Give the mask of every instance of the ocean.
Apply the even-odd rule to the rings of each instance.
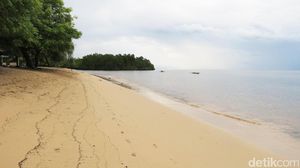
[[[123,81],[129,84],[133,84],[140,89],[145,88],[175,100],[211,111],[217,114],[224,114],[224,116],[235,116],[232,118],[239,118],[260,123],[272,123],[286,133],[297,139],[300,139],[300,71],[244,71],[222,70],[196,70],[201,74],[192,74],[193,70],[169,70],[164,72],[156,71],[84,71],[91,74],[109,77]]]

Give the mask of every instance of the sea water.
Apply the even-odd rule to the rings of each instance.
[[[245,119],[253,120],[261,122],[273,123],[281,128],[285,132],[294,137],[300,140],[300,71],[237,71],[205,70],[198,70],[199,74],[192,74],[193,70],[170,70],[165,72],[155,71],[85,71],[94,75],[109,76],[113,78],[127,81],[138,85],[183,102],[188,103],[223,114],[235,116]]]

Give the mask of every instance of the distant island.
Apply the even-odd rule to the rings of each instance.
[[[90,55],[85,56],[82,58],[74,58],[68,59],[68,60],[63,66],[63,67],[67,67],[75,69],[88,70],[155,70],[155,68],[153,64],[147,59],[141,56],[137,57],[133,54],[120,54],[116,55],[110,54],[92,54]]]

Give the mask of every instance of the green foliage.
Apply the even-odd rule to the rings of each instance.
[[[78,69],[89,70],[153,70],[155,69],[153,64],[147,59],[143,57],[136,57],[132,54],[125,54],[121,55],[121,54],[116,55],[108,54],[93,54],[91,55],[84,56],[82,59],[72,59],[68,61],[69,62],[64,64],[66,65],[70,65],[66,67],[69,67]]]
[[[35,15],[35,14],[39,8],[39,4],[38,1],[32,0],[0,0],[0,24],[1,22],[0,31],[0,47],[3,49],[10,49],[13,47],[18,47],[26,44],[24,43],[33,43],[37,42],[37,30],[31,21],[31,17]]]
[[[82,34],[75,29],[74,30],[73,18],[70,13],[72,9],[63,7],[63,2],[60,0],[44,0],[43,7],[43,11],[44,11],[40,17],[38,24],[39,30],[41,37],[41,42],[40,47],[42,55],[50,57],[50,61],[57,62],[62,60],[68,56],[73,52],[74,46],[72,40],[73,38],[78,39]]]
[[[40,61],[55,64],[67,58],[72,54],[74,47],[72,40],[80,37],[81,33],[75,29],[73,21],[74,19],[71,14],[71,9],[64,7],[64,4],[62,0],[1,0],[0,3],[0,49],[4,50],[15,55],[17,54],[23,56],[26,61],[28,67],[37,67]]]

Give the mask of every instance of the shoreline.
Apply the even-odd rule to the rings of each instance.
[[[199,121],[200,122],[204,122],[218,129],[225,131],[230,134],[237,137],[250,144],[251,144],[282,157],[292,159],[300,159],[300,158],[296,156],[300,156],[300,140],[286,133],[279,127],[276,124],[258,120],[259,119],[253,119],[245,118],[231,114],[219,112],[194,103],[193,103],[160,93],[120,78],[114,78],[113,76],[97,75],[93,75],[95,76],[104,79],[122,87],[134,90],[138,92],[142,95],[148,98],[172,109],[180,113],[182,113]],[[258,137],[254,140],[253,137]],[[204,114],[209,113],[211,114]]]
[[[127,81],[124,81],[124,79],[116,79],[113,77],[102,75],[94,75],[94,74],[92,75],[108,81],[125,88],[133,90],[139,91],[139,89],[143,90],[147,90],[148,92],[152,92],[175,101],[188,105],[195,108],[199,108],[211,113],[217,115],[232,119],[238,121],[248,123],[248,124],[261,125],[261,123],[253,119],[253,120],[248,119],[232,114],[224,113],[220,112],[210,109],[206,108],[195,103],[189,102],[185,100],[178,99],[178,98],[162,94],[149,89],[142,86],[139,86],[136,84],[131,83]],[[135,87],[132,86],[134,85]],[[141,92],[143,92],[142,90]]]
[[[123,167],[134,168],[142,167],[146,168],[187,167],[191,168],[210,167],[239,168],[248,166],[248,161],[254,158],[260,159],[271,157],[278,158],[272,154],[254,145],[249,144],[230,134],[207,123],[198,121],[150,99],[133,90],[119,86],[108,81],[88,74],[64,69],[35,71],[0,68],[1,73],[0,90],[0,128],[0,158],[4,158],[0,163],[0,167],[22,168],[29,167],[54,167],[58,168],[79,167],[109,167]]]
[[[135,90],[133,87],[123,82],[121,82],[112,78],[98,75],[92,75],[98,77],[105,80],[113,83],[120,86],[128,89]]]

